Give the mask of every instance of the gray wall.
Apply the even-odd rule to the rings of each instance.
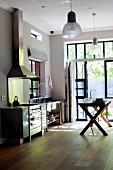
[[[11,67],[12,63],[11,57],[12,55],[12,17],[10,13],[1,8],[0,9],[0,106],[5,106],[7,103],[7,75]],[[5,99],[3,102],[1,99],[1,95],[5,95]]]
[[[7,75],[11,67],[12,63],[11,59],[12,53],[12,17],[10,13],[1,8],[0,9],[0,107],[2,106],[6,106],[7,104]],[[5,100],[2,101],[1,98],[2,94],[3,95],[5,96]],[[1,137],[1,117],[0,119],[0,135]],[[2,139],[0,138],[0,144],[3,143],[4,139]]]

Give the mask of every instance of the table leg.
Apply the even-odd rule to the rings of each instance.
[[[100,116],[109,127],[113,127],[112,126],[108,121],[103,115],[102,112],[103,114],[103,110],[100,114]],[[96,106],[93,106],[93,108],[97,111],[98,111]]]
[[[100,116],[105,122],[109,127],[113,127],[112,126],[105,117],[101,114],[100,115]]]
[[[101,114],[103,109],[101,108],[100,108],[95,115],[93,120],[93,124],[94,122],[95,124],[98,128],[103,134],[105,136],[109,135],[104,131],[104,130],[99,124],[96,120],[99,114]]]
[[[80,134],[80,135],[84,135],[84,134],[91,125],[93,123],[90,119],[90,121],[82,131]]]
[[[89,112],[86,107],[82,106],[81,107],[86,113],[90,118],[91,120],[90,121],[82,131],[80,134],[80,135],[84,135],[84,134],[87,130],[92,124],[92,123],[96,123],[95,124],[98,128],[103,134],[105,136],[109,135],[104,131],[104,130],[97,122],[96,120],[98,116],[101,112],[103,108],[100,108],[95,115],[96,116],[92,116]]]
[[[104,131],[104,130],[97,122],[97,121],[94,122],[95,124],[98,128],[103,134],[105,136],[109,135]]]

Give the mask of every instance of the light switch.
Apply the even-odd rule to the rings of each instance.
[[[2,95],[1,98],[2,101],[6,100],[5,99],[5,95]]]

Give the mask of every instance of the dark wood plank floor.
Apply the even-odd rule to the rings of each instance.
[[[84,136],[81,136],[80,133],[83,128],[82,126],[83,124],[84,128],[86,123],[76,122],[78,123],[72,124],[68,123],[60,126],[51,127],[48,132],[47,132],[41,137],[37,137],[33,139],[32,140],[32,141],[21,145],[11,146],[6,146],[0,149],[0,170],[113,170],[113,127],[107,127],[107,125],[103,125],[105,130],[108,134],[108,136],[103,136],[101,132],[94,125],[93,129],[95,134],[96,132],[96,135],[92,136],[91,129],[88,129]]]

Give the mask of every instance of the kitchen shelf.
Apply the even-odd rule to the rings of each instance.
[[[53,123],[56,124],[62,124],[62,120],[61,107],[61,102],[59,101],[55,102],[52,102],[47,104],[47,115],[48,125],[53,124]]]

